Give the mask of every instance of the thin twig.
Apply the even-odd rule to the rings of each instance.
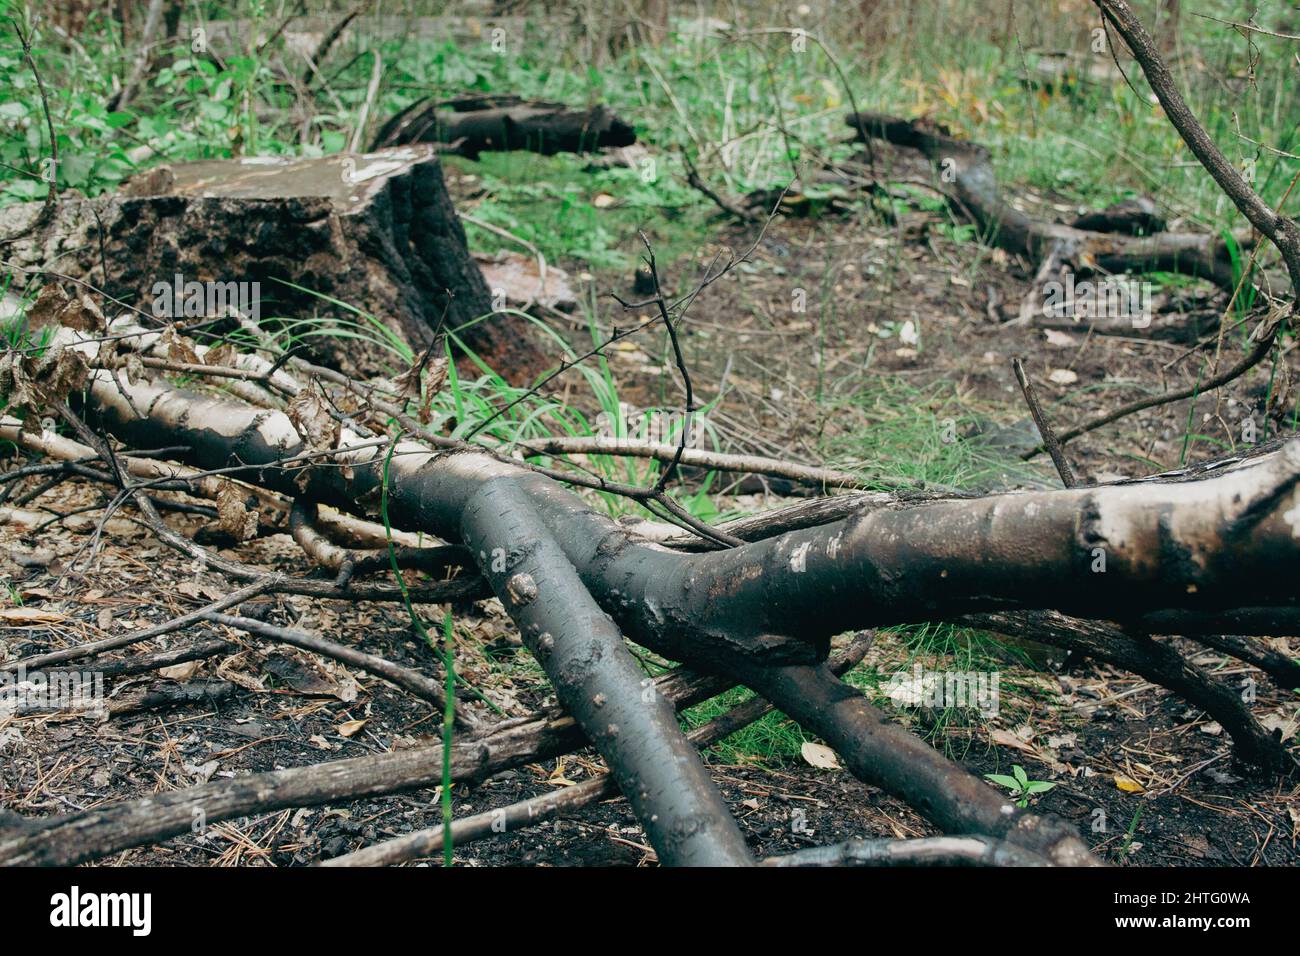
[[[1044,417],[1033,387],[1026,374],[1020,357],[1013,357],[1012,364],[1014,373],[1044,445],[1051,457],[1064,486],[1069,489],[1076,485],[1076,480],[1059,441]]]
[[[50,143],[50,165],[49,186],[41,212],[29,223],[10,236],[0,239],[0,246],[23,238],[42,226],[51,219],[54,213],[57,196],[57,184],[59,157],[57,140],[54,128],[46,89],[40,72],[32,55],[31,36],[24,30],[16,19],[9,17],[22,46],[24,59],[34,75],[41,101]]]

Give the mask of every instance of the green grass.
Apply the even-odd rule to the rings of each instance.
[[[483,153],[477,163],[451,156],[445,160],[448,169],[475,179],[474,186],[485,194],[461,206],[470,216],[499,227],[538,249],[549,260],[592,270],[629,272],[643,250],[637,233],[645,229],[655,242],[657,255],[670,262],[696,248],[712,211],[699,203],[699,195],[672,176],[660,176],[658,168],[585,171],[589,159],[572,155],[545,157],[527,153]],[[467,221],[466,230],[472,247],[483,252],[520,251],[519,244]]]
[[[497,448],[512,448],[517,442],[558,436],[585,437],[609,434],[617,421],[622,421],[621,406],[629,406],[603,354],[570,368],[564,381],[574,386],[565,391],[547,390],[534,394],[529,387],[512,385],[463,342],[459,334],[466,326],[451,330],[444,344],[449,373],[444,387],[428,398],[428,432],[462,440],[476,440]],[[415,362],[415,354],[377,319],[348,304],[323,296],[318,297],[352,317],[343,319],[320,316],[297,319],[264,319],[262,324],[270,346],[283,352],[319,337],[358,339],[385,351],[391,357],[390,375],[395,376]],[[618,456],[584,455],[586,473],[598,475],[606,481],[648,487],[658,479],[661,466],[653,460]],[[720,508],[714,500],[718,479],[710,472],[695,488],[671,487],[666,490],[690,515],[711,522],[742,516],[744,511]],[[534,325],[551,346],[557,361],[574,361],[578,352],[547,325],[528,313],[502,310]],[[612,515],[631,514],[656,518],[638,503],[612,493],[585,492]],[[563,470],[571,468],[561,456],[528,455],[531,462]],[[649,417],[642,414],[622,437],[644,439]],[[248,334],[239,329],[224,338],[239,347],[250,344]],[[718,436],[707,426],[707,405],[700,411],[712,449],[720,448]],[[680,422],[680,408],[637,408],[637,412],[672,412]],[[590,338],[594,344],[602,340],[591,314]],[[676,442],[680,425],[676,424],[661,438]],[[416,399],[410,399],[405,410],[413,416],[419,411]]]
[[[290,87],[276,81],[272,64],[281,56],[297,71],[302,60],[275,47],[228,57],[220,67],[181,44],[134,103],[115,113],[103,106],[132,54],[122,50],[115,31],[97,20],[81,37],[82,53],[37,32],[35,56],[48,84],[60,150],[59,184],[91,195],[114,188],[123,176],[161,161],[253,154],[321,155],[345,149],[365,97],[373,47],[384,57],[384,84],[370,117],[378,121],[420,97],[502,91],[579,105],[603,101],[635,123],[650,152],[648,166],[587,174],[583,157],[487,156],[479,163],[453,163],[479,176],[485,193],[472,204],[474,214],[533,243],[551,258],[595,269],[629,268],[636,258],[635,230],[644,227],[667,253],[688,246],[702,218],[715,212],[706,198],[684,186],[679,151],[691,153],[715,187],[733,195],[785,185],[800,165],[848,155],[843,117],[851,100],[833,64],[816,42],[797,53],[786,35],[730,39],[678,37],[657,48],[632,48],[596,70],[582,44],[533,23],[500,56],[485,42],[357,37],[339,46],[327,66],[328,90],[316,93],[313,119],[303,132]],[[1122,83],[1068,85],[1048,93],[1021,83],[1037,54],[1019,49],[1034,38],[960,25],[989,22],[979,3],[964,14],[958,4],[940,18],[920,18],[901,49],[869,54],[858,47],[860,33],[846,21],[843,34],[818,33],[842,65],[855,100],[862,108],[933,117],[990,146],[1003,182],[1052,190],[1082,204],[1101,205],[1138,192],[1150,192],[1210,230],[1240,225],[1234,210],[1195,162],[1161,112]],[[1277,202],[1300,164],[1254,143],[1293,153],[1300,134],[1286,43],[1254,36],[1260,55],[1253,67],[1244,41],[1224,25],[1185,15],[1182,63],[1174,71],[1190,102],[1229,157],[1249,166],[1266,201]],[[0,112],[0,202],[41,198],[46,185],[34,175],[48,151],[35,83],[12,29],[0,30],[0,78],[13,93]],[[205,5],[208,16],[250,16],[253,36],[279,22],[267,3],[246,1]],[[1042,12],[1048,35],[1067,36],[1084,28],[1067,13]],[[1231,18],[1235,6],[1222,1],[1201,4],[1197,11]],[[471,228],[474,244],[492,250],[506,240]],[[1130,69],[1134,85],[1145,94],[1144,78]]]
[[[912,725],[912,729],[958,760],[974,748],[987,749],[989,720],[972,708],[897,708],[884,691],[893,674],[910,671],[916,662],[928,669],[999,672],[1002,708],[996,719],[1001,726],[1015,726],[1029,717],[1033,701],[1042,695],[1040,689],[1022,684],[1020,671],[1009,670],[1016,665],[1031,665],[1026,653],[992,634],[947,624],[925,624],[881,630],[870,658],[842,678],[850,685],[859,688],[876,706]],[[778,713],[771,713],[708,748],[712,759],[722,763],[772,766],[800,760],[800,747],[811,738],[794,722]],[[684,728],[693,729],[752,698],[752,691],[738,687],[687,710],[681,715]]]
[[[844,380],[839,386],[847,393],[842,397],[833,394],[823,405],[823,417],[842,423],[847,416],[853,427],[838,429],[836,433],[823,439],[819,450],[832,465],[882,478],[882,488],[896,485],[899,481],[962,488],[1005,486],[1023,480],[1039,478],[1045,471],[1020,461],[1013,453],[991,448],[964,437],[976,425],[986,423],[982,408],[962,399],[953,383],[941,382],[921,386],[898,377],[883,374]]]

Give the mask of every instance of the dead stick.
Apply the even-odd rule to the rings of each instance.
[[[237,649],[237,644],[221,639],[208,639],[198,641],[179,647],[131,657],[123,660],[96,663],[92,669],[97,675],[107,678],[141,673],[208,658]],[[52,675],[75,671],[75,669],[56,668],[45,673]]]
[[[808,848],[790,854],[765,858],[759,865],[771,867],[883,866],[995,866],[1042,867],[1052,865],[1041,856],[1009,842],[980,835],[954,835],[900,840],[883,839],[865,840],[851,840],[838,844]]]
[[[437,680],[374,655],[345,646],[309,632],[276,626],[249,618],[209,612],[205,619],[275,641],[304,649],[358,668],[383,678],[441,709],[445,706],[445,693]],[[477,722],[467,715],[458,713],[461,723],[472,726]]]
[[[1050,426],[1046,421],[1036,396],[1034,389],[1025,372],[1022,361],[1019,357],[1013,357],[1012,364],[1015,375],[1044,445],[1051,457],[1064,486],[1068,488],[1074,487],[1077,483],[1061,446]]]
[[[1060,436],[1060,442],[1068,442],[1079,436],[1142,410],[1178,401],[1215,390],[1239,377],[1259,363],[1268,354],[1283,326],[1284,313],[1280,312],[1262,322],[1256,333],[1257,340],[1254,348],[1235,365],[1203,382],[1158,395],[1140,398],[1064,432]],[[1024,453],[1021,459],[1028,460],[1042,451],[1041,446]]]
[[[182,684],[168,683],[154,683],[109,702],[107,711],[110,716],[119,716],[189,704],[215,705],[232,696],[235,688],[232,683],[224,681],[200,681]]]

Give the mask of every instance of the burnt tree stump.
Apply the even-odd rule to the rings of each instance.
[[[508,379],[527,381],[545,365],[523,326],[507,316],[493,316],[490,292],[467,248],[465,235],[444,184],[435,148],[418,144],[366,154],[317,158],[257,157],[163,165],[127,180],[117,194],[91,199],[64,197],[51,221],[3,249],[4,259],[28,270],[47,270],[89,283],[148,314],[159,315],[157,286],[183,281],[259,283],[259,320],[326,316],[368,325],[368,321],[339,303],[359,309],[418,352],[441,328],[460,329],[458,336]],[[316,359],[355,374],[370,375],[391,370],[399,360],[382,347],[363,340],[316,336],[306,340]],[[0,209],[0,235],[14,235],[38,214],[40,202]],[[20,289],[34,274],[17,272],[16,284]]]

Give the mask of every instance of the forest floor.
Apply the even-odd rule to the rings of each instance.
[[[1059,484],[1049,462],[1017,457],[1036,438],[1009,365],[1021,355],[1052,423],[1063,429],[1147,391],[1195,383],[1200,360],[1183,356],[1194,337],[1182,332],[1112,336],[1011,325],[1033,271],[954,230],[943,213],[907,207],[889,224],[857,204],[838,216],[775,218],[747,263],[700,295],[685,323],[688,367],[724,449],[858,468],[888,483],[907,481],[974,491]],[[1031,779],[1056,783],[1031,804],[1072,821],[1101,857],[1123,865],[1294,865],[1300,862],[1300,788],[1237,766],[1225,731],[1176,697],[1128,673],[1089,661],[1070,661],[963,631],[913,628],[882,632],[853,679],[889,707],[880,684],[911,666],[995,668],[1001,680],[1002,706],[994,717],[894,707],[896,714],[978,774],[1022,766]],[[0,808],[26,815],[62,813],[217,778],[389,750],[438,734],[440,715],[392,686],[306,654],[204,626],[143,645],[154,650],[218,630],[241,649],[164,675],[171,679],[229,681],[235,692],[220,702],[99,720],[69,715],[0,717]],[[90,546],[99,516],[90,511],[60,519],[33,538],[0,526],[4,567],[23,605],[48,614],[0,631],[7,655],[23,656],[162,621],[226,592],[220,576],[196,569],[122,514],[110,520],[96,548]],[[914,836],[933,830],[913,810],[837,768],[815,768],[800,757],[801,732],[776,715],[709,751],[708,761],[755,854],[765,855],[856,836]],[[435,790],[215,823],[206,832],[124,852],[105,864],[308,864],[441,820]],[[1290,387],[1295,356],[1285,353],[1216,394],[1148,410],[1069,444],[1071,461],[1094,481],[1146,474],[1228,451],[1242,439],[1242,420],[1253,413],[1261,440],[1289,422],[1265,424],[1262,407]],[[620,798],[552,822],[457,849],[456,862],[472,865],[643,864],[655,860],[626,802]],[[513,716],[547,703],[549,690],[495,601],[455,608],[458,674]],[[435,663],[400,606],[343,604],[285,597],[260,602],[265,619],[343,637],[362,649],[417,669]],[[508,771],[454,792],[455,814],[478,812],[586,779],[604,768],[589,751]],[[671,407],[681,396],[662,338],[655,333],[608,354],[621,397],[640,407]],[[667,282],[688,290],[720,248],[745,249],[758,230],[719,219],[709,242],[660,266]],[[1182,314],[1178,327],[1217,330],[1225,298],[1197,285],[1163,289],[1162,312]],[[1300,705],[1293,693],[1258,675],[1254,714],[1294,740]],[[226,553],[269,568],[302,569],[304,560],[287,535],[231,545]],[[66,513],[101,503],[101,489],[68,481],[25,507]],[[722,512],[774,507],[778,491],[721,485],[712,494]],[[1240,685],[1251,669],[1181,640],[1179,648],[1219,678]],[[575,284],[631,297],[632,275],[598,270]],[[473,183],[449,166],[448,184],[459,203],[472,194]],[[1049,197],[1024,197],[1048,218],[1073,214]],[[1224,335],[1222,362],[1241,355],[1241,336]],[[155,675],[110,681],[109,699]],[[618,306],[604,298],[599,322],[618,324]],[[183,514],[167,520],[194,533],[205,522]],[[1279,650],[1300,654],[1300,637],[1276,639]]]

